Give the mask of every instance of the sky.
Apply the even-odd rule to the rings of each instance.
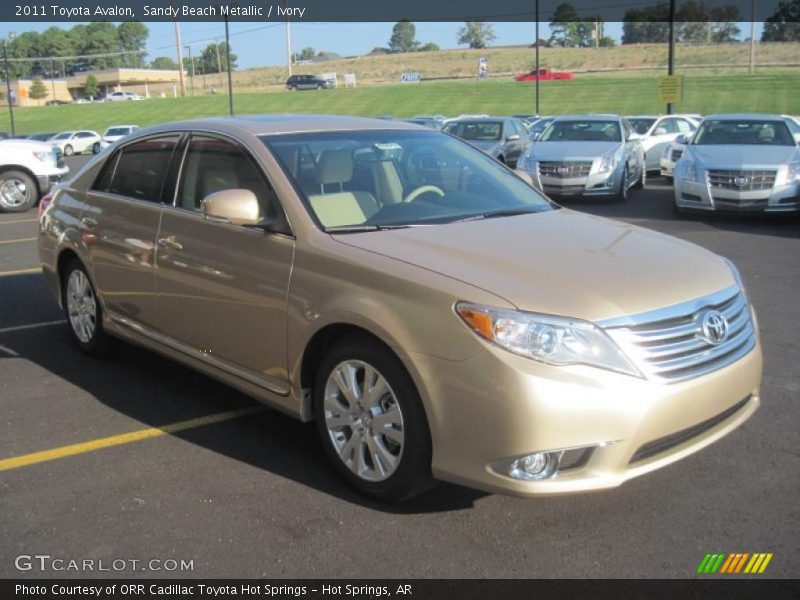
[[[315,49],[335,52],[343,56],[364,55],[376,46],[387,46],[394,23],[361,23],[296,23],[291,26],[293,52],[309,46]],[[287,64],[285,27],[283,23],[250,23],[230,23],[231,49],[238,56],[237,65],[239,69],[261,66],[273,66]],[[180,24],[183,45],[191,45],[193,53],[197,54],[206,45],[215,40],[224,41],[224,25],[206,22],[185,22]],[[458,48],[456,32],[463,23],[431,22],[416,22],[416,39],[422,43],[433,42],[443,49]],[[148,61],[160,56],[176,57],[174,24],[170,22],[147,22],[150,33],[147,49],[149,53]],[[534,23],[492,23],[497,38],[493,46],[531,44],[534,39]],[[11,30],[18,34],[27,30],[42,31],[53,25],[68,29],[70,23],[5,23],[0,23],[0,36],[5,38]],[[622,23],[605,23],[605,33],[619,42],[622,32]],[[542,22],[540,26],[540,37],[547,39],[550,33],[549,24]],[[750,23],[739,23],[743,38],[750,35]],[[763,24],[756,24],[756,40],[760,37]]]

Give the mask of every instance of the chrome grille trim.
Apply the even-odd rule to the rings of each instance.
[[[709,169],[707,172],[708,183],[711,188],[741,191],[770,190],[773,188],[776,178],[777,171],[773,170],[717,170]],[[745,177],[748,181],[742,186],[737,185],[734,181],[737,177]]]
[[[599,323],[646,377],[665,383],[673,383],[696,377],[719,369],[734,362],[751,351],[756,343],[756,335],[747,300],[736,285],[720,292],[689,302],[637,315],[604,321]],[[730,325],[727,339],[719,345],[713,345],[702,336],[701,317],[709,309],[720,310]]]
[[[541,161],[538,163],[539,173],[542,176],[560,178],[564,179],[568,178],[585,177],[589,175],[593,162],[591,161]],[[565,175],[558,174],[558,167],[567,167],[568,171]]]

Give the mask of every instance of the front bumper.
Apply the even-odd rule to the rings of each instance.
[[[521,357],[491,345],[469,360],[457,363],[414,355],[431,427],[434,451],[432,467],[435,477],[485,490],[523,496],[555,495],[613,488],[630,479],[675,462],[722,438],[747,420],[758,407],[762,357],[758,343],[745,357],[717,371],[679,383],[664,384],[584,366],[554,367]],[[535,481],[515,480],[496,467],[511,458],[538,452],[547,452],[591,447],[589,457],[577,468],[557,472],[552,478]]]
[[[52,187],[54,185],[64,180],[64,179],[69,172],[69,167],[65,167],[61,168],[56,168],[45,174],[38,174],[36,176],[39,189],[41,195],[47,194]]]
[[[609,173],[591,173],[587,176],[571,177],[555,177],[542,175],[536,167],[531,174],[534,181],[538,183],[540,189],[548,196],[561,197],[611,197],[617,195],[621,174],[616,171]]]
[[[800,184],[773,185],[772,189],[764,190],[743,191],[728,189],[712,188],[707,181],[697,182],[691,182],[675,177],[674,191],[676,205],[680,207],[699,210],[725,212],[741,212],[789,213],[800,212]]]

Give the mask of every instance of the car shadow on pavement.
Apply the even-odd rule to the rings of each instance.
[[[250,397],[160,355],[123,342],[115,342],[108,357],[94,358],[83,355],[71,340],[66,323],[6,331],[10,328],[62,319],[62,315],[38,274],[7,277],[3,279],[4,303],[19,310],[3,312],[0,316],[0,366],[5,358],[31,361],[55,377],[57,381],[46,381],[51,375],[42,374],[42,381],[30,382],[31,387],[44,383],[49,391],[68,386],[76,386],[104,405],[150,427],[162,427],[168,424],[258,404]],[[314,427],[272,410],[268,410],[232,420],[169,434],[220,454],[349,502],[378,511],[399,514],[433,513],[468,509],[487,494],[444,482],[422,496],[401,504],[378,503],[359,495],[337,475],[324,454]],[[74,439],[71,444],[126,432],[102,429],[102,423],[93,422],[84,439]],[[48,449],[46,428],[59,427],[56,417],[53,422],[40,424],[44,430],[35,434],[43,440],[42,450]],[[125,452],[146,441],[119,448],[106,449],[99,452]]]

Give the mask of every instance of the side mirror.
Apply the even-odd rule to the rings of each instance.
[[[794,136],[796,143],[800,144],[800,132],[799,132],[794,135]]]
[[[669,132],[663,127],[657,127],[654,131],[652,135],[657,136],[661,135],[665,135]]]
[[[536,131],[538,132],[533,132],[531,135],[531,139],[535,141],[538,140],[541,135],[542,132],[540,132]]]
[[[257,225],[261,223],[260,214],[260,208],[257,198],[251,190],[243,189],[227,189],[207,195],[201,202],[201,210],[203,215],[208,218],[236,225]]]
[[[675,142],[679,144],[685,145],[688,144],[689,139],[689,135],[685,134],[680,134],[675,138]]]
[[[634,132],[628,136],[627,140],[630,141],[641,140],[642,138],[643,137],[639,134]]]
[[[520,139],[520,138],[519,134],[511,134],[506,137],[506,141],[515,141]]]

